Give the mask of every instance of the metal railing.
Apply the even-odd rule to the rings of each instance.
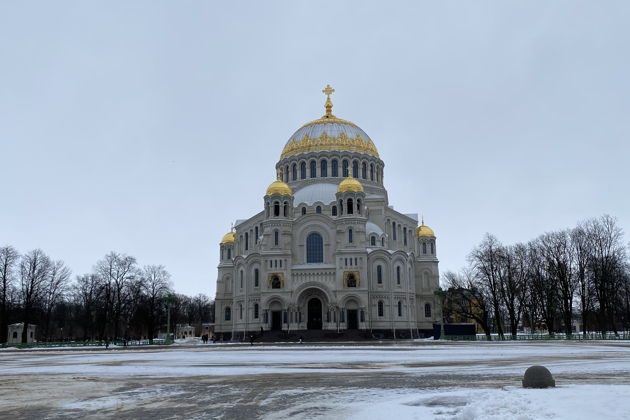
[[[488,337],[482,334],[472,335],[445,335],[443,339],[453,341],[533,341],[556,340],[584,341],[595,340],[630,340],[630,332],[625,331],[617,334],[611,332],[605,333],[589,333],[585,334],[579,333],[575,333],[570,336],[563,333],[549,334],[519,334],[514,337],[510,334],[506,334],[502,337],[497,334],[493,334]]]
[[[169,339],[153,339],[152,344],[149,339],[139,340],[131,340],[118,339],[107,342],[105,340],[85,341],[78,340],[74,341],[40,341],[29,343],[15,343],[11,344],[5,343],[0,344],[0,348],[70,348],[93,347],[105,347],[107,343],[109,346],[124,347],[152,346],[157,345],[168,345],[173,344],[173,340]]]

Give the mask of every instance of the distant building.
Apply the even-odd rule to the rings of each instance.
[[[329,96],[334,90],[328,86],[323,91],[328,97],[325,104],[326,115],[303,125],[289,138],[276,165],[277,179],[267,189],[259,212],[245,220],[237,220],[233,231],[228,232],[220,241],[220,262],[218,269],[216,303],[216,332],[226,337],[263,330],[322,330],[335,331],[362,330],[389,336],[432,334],[432,326],[436,319],[435,304],[439,278],[435,232],[423,223],[419,227],[417,214],[406,214],[395,210],[390,204],[384,182],[384,163],[370,137],[354,123],[334,117]],[[432,157],[420,155],[418,166],[407,170],[416,183],[424,160]],[[241,172],[248,167],[242,159],[234,170]],[[238,210],[225,205],[226,212]]]
[[[185,324],[177,324],[176,327],[175,339],[183,339],[188,338],[195,337],[195,328],[192,326]]]
[[[22,334],[24,327],[24,323],[17,323],[9,325],[8,326],[7,344],[18,344],[22,343]],[[35,337],[36,325],[29,324],[27,332],[27,343],[31,343],[35,342]]]
[[[202,323],[201,326],[200,332],[200,336],[206,335],[211,336],[212,336],[214,332],[214,328],[215,324],[213,323]]]

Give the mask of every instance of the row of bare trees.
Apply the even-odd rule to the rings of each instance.
[[[587,220],[570,229],[546,233],[527,243],[504,245],[494,236],[487,234],[479,245],[469,254],[469,265],[461,273],[446,272],[442,283],[448,288],[445,316],[475,320],[488,336],[494,331],[502,337],[508,332],[514,337],[523,326],[536,330],[546,329],[551,335],[560,330],[571,336],[575,316],[581,321],[583,332],[596,331],[618,333],[619,329],[629,330],[630,326],[630,267],[622,230],[614,217],[606,215],[599,218]]]
[[[150,265],[139,267],[134,257],[112,251],[96,263],[92,272],[72,278],[71,271],[62,261],[54,261],[41,250],[34,250],[21,255],[11,246],[0,247],[0,343],[7,341],[7,325],[16,322],[24,323],[22,342],[28,341],[26,336],[29,324],[38,324],[38,338],[46,341],[63,339],[100,340],[111,338],[147,338],[152,340],[160,330],[165,331],[170,311],[171,332],[177,323],[197,324],[213,321],[214,303],[206,296],[201,294],[193,297],[177,294],[173,290],[170,273],[161,265]]]

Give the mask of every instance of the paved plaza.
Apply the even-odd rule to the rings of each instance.
[[[420,341],[411,343],[311,345],[184,345],[161,348],[53,350],[4,350],[0,352],[0,411],[3,417],[16,419],[99,418],[240,418],[298,419],[315,418],[385,418],[394,414],[399,418],[440,419],[531,419],[630,418],[630,342],[492,342],[460,343]],[[532,364],[544,364],[556,378],[556,389],[526,390],[520,387],[523,372]]]

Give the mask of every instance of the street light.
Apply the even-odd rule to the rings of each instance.
[[[441,324],[440,333],[440,338],[443,339],[445,338],[444,325],[444,318],[443,309],[444,301],[446,297],[446,291],[445,291],[441,289],[443,288],[439,287],[438,288],[434,293],[435,296],[438,297],[440,304],[440,320]]]

